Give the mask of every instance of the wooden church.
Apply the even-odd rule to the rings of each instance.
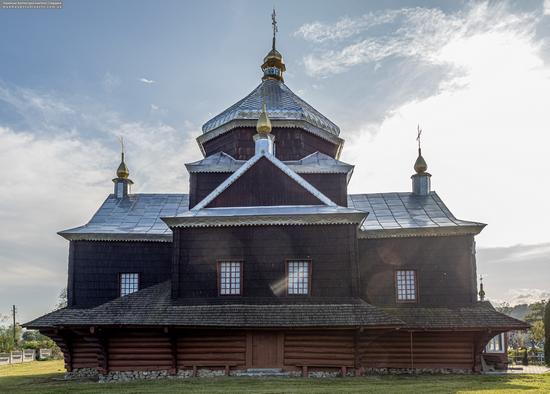
[[[268,373],[310,376],[314,373],[357,374],[377,372],[480,372],[483,350],[490,339],[508,330],[525,329],[527,324],[497,312],[490,303],[478,299],[474,237],[484,228],[485,224],[457,219],[430,186],[430,175],[419,148],[410,191],[390,193],[348,194],[347,187],[355,167],[338,160],[343,146],[339,127],[291,91],[284,83],[285,64],[275,45],[275,33],[272,48],[263,60],[261,83],[247,96],[206,123],[197,141],[205,159],[185,165],[190,175],[189,194],[131,194],[129,172],[123,156],[114,181],[114,190],[86,225],[58,233],[69,241],[68,306],[25,324],[52,338],[63,351],[68,372],[88,371],[103,376],[124,372],[134,375],[145,372],[194,376],[208,370],[230,375]]]

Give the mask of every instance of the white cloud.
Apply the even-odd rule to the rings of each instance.
[[[21,320],[32,318],[31,309],[38,313],[45,312],[55,301],[55,297],[66,282],[67,243],[55,232],[85,224],[112,190],[112,180],[119,162],[118,135],[125,136],[126,158],[134,183],[133,192],[163,192],[182,193],[188,190],[188,182],[184,164],[199,158],[200,154],[193,137],[199,134],[199,128],[187,121],[180,130],[162,123],[132,122],[122,119],[120,115],[106,110],[97,110],[97,106],[88,107],[76,105],[87,100],[69,100],[52,94],[0,85],[0,105],[8,108],[23,119],[19,128],[0,124],[0,166],[2,177],[0,184],[0,271],[0,311],[6,309],[15,300],[10,298],[16,293],[22,310],[27,310]],[[34,298],[28,288],[42,287],[50,297]]]
[[[156,82],[156,81],[150,79],[144,78],[140,78],[139,81],[144,83],[147,84],[152,84]]]
[[[310,75],[320,77],[341,73],[354,66],[367,63],[378,62],[391,57],[400,57],[413,58],[430,63],[440,64],[443,60],[439,52],[446,44],[463,38],[467,38],[480,33],[501,32],[511,29],[515,30],[533,26],[533,22],[538,16],[533,13],[514,14],[509,12],[505,3],[490,5],[486,3],[476,3],[464,11],[448,14],[438,9],[418,8],[406,8],[398,10],[389,10],[375,14],[369,14],[355,19],[345,18],[333,24],[322,24],[318,22],[304,25],[295,33],[307,40],[318,43],[334,41],[338,44],[341,39],[360,34],[361,39],[342,47],[334,48],[323,46],[317,51],[306,55],[303,60],[306,70]],[[378,25],[386,25],[383,34],[370,34],[369,28]]]
[[[491,301],[496,305],[498,304],[503,305],[507,304],[511,306],[519,305],[524,304],[530,304],[541,301],[546,300],[546,301],[550,300],[550,291],[546,290],[539,289],[533,288],[520,288],[516,289],[511,289],[505,294],[503,299],[492,299]]]
[[[550,15],[550,0],[544,0],[543,7],[543,14],[546,15]]]

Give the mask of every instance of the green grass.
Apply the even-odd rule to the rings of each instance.
[[[360,378],[311,379],[291,378],[265,379],[243,378],[224,378],[210,379],[202,378],[152,381],[136,381],[129,383],[110,383],[102,384],[86,381],[63,381],[63,363],[59,361],[46,361],[0,367],[0,393],[153,393],[257,393],[261,394],[274,393],[410,393],[418,394],[431,393],[516,393],[526,391],[530,393],[550,393],[550,374],[540,375],[488,376],[465,376],[461,375],[441,376],[375,376]]]

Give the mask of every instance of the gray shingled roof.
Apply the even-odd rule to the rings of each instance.
[[[265,99],[269,118],[273,121],[282,120],[292,120],[290,121],[303,120],[318,128],[336,136],[340,133],[339,127],[291,91],[283,82],[271,79],[263,81],[247,96],[207,122],[203,125],[202,129],[205,134],[233,120],[257,120],[260,114],[263,100]]]
[[[452,307],[419,307],[413,306],[381,308],[387,313],[405,322],[409,328],[447,329],[461,328],[467,328],[476,329],[480,328],[493,329],[498,328],[519,330],[528,328],[529,324],[496,311],[489,302],[478,302],[472,305]]]
[[[370,238],[383,237],[397,237],[423,235],[477,234],[485,225],[481,223],[458,220],[447,208],[436,193],[432,192],[429,196],[418,196],[408,193],[353,194],[348,196],[349,208],[370,213],[361,228],[360,237]],[[171,217],[183,215],[188,211],[188,194],[132,194],[128,198],[118,199],[110,195],[89,222],[84,226],[62,231],[58,234],[70,240],[86,239],[91,240],[134,240],[171,241],[172,237],[171,231],[161,217]]]
[[[179,300],[172,300],[170,282],[168,281],[106,303],[92,309],[74,309],[66,308],[47,314],[24,325],[29,328],[39,328],[59,326],[87,326],[91,325],[122,326],[126,325],[155,326],[222,327],[323,327],[392,326],[404,325],[399,319],[388,315],[379,309],[357,298],[339,301],[339,303],[269,304],[234,304],[196,305],[181,304]]]
[[[436,192],[432,192],[427,196],[422,196],[409,193],[392,193],[358,194],[348,195],[348,207],[368,212],[369,215],[363,224],[360,236],[372,238],[394,236],[427,235],[456,234],[478,234],[486,224],[457,219],[444,204]]]

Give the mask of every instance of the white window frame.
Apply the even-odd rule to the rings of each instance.
[[[505,343],[504,332],[493,337],[487,344],[485,348],[485,353],[505,353],[506,349],[504,349]]]
[[[222,260],[218,262],[218,294],[222,296],[238,296],[242,295],[243,283],[243,262],[239,260]]]
[[[127,272],[119,274],[119,296],[123,297],[129,294],[139,291],[140,281],[140,274],[136,272]]]
[[[311,290],[311,280],[312,262],[308,259],[292,259],[286,261],[287,279],[287,295],[296,296],[306,296],[310,294]]]
[[[418,300],[418,285],[417,274],[416,270],[408,269],[404,269],[400,270],[395,270],[395,281],[396,301],[399,303],[416,303]]]

